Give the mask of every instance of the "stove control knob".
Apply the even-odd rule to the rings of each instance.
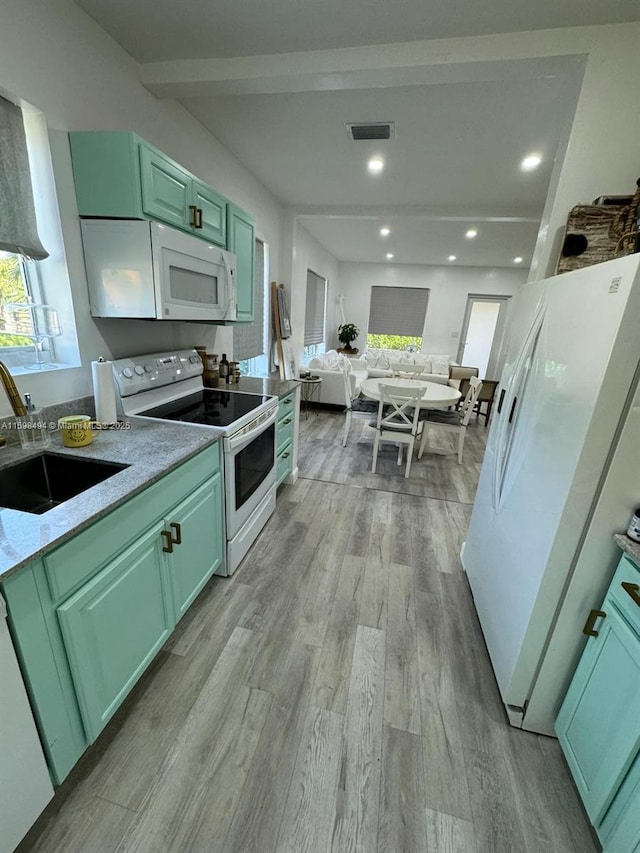
[[[147,373],[151,373],[153,370],[153,365],[150,363],[146,363],[144,366],[144,371]]]
[[[129,367],[127,367],[122,370],[122,374],[125,378],[129,379],[133,377],[133,370]]]
[[[135,373],[140,376],[144,374],[144,370],[142,366],[140,365],[136,365],[134,369],[135,369]]]
[[[201,359],[197,356],[190,356],[189,358],[189,362],[193,364],[197,363]]]

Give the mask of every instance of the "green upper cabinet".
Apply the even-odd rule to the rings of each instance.
[[[191,179],[187,172],[180,168],[169,158],[142,142],[140,149],[142,204],[144,213],[153,218],[167,223],[184,230],[186,224],[189,220],[189,206],[191,199]]]
[[[254,251],[255,247],[254,220],[246,213],[229,201],[227,205],[227,249],[236,254],[237,321],[250,322],[254,320],[255,312],[254,273]]]
[[[226,213],[228,202],[221,196],[201,181],[194,179],[192,185],[192,213],[195,206],[196,228],[195,233],[199,236],[232,250],[227,244]]]
[[[74,131],[69,134],[74,178],[79,214],[86,217],[146,218],[164,222],[194,235],[226,247],[226,199],[170,158],[132,132],[118,131]]]

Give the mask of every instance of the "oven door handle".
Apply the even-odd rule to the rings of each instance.
[[[248,444],[264,431],[272,424],[276,422],[279,407],[275,406],[267,418],[262,419],[261,415],[258,421],[254,428],[251,423],[237,434],[224,439],[225,451],[232,452],[237,450]]]

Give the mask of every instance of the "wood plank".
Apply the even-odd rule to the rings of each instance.
[[[313,703],[328,710],[344,713],[346,709],[350,678],[358,623],[363,576],[363,561],[346,556],[343,561],[323,646],[320,652],[312,699]]]
[[[384,685],[385,636],[384,632],[360,625],[357,630],[353,668],[349,687],[335,821],[331,849],[332,853],[344,853],[350,851],[375,851],[377,845],[378,823],[378,806],[380,790]]]
[[[389,571],[388,606],[386,640],[384,720],[386,724],[416,734],[421,734],[420,702],[418,659],[416,636],[415,604],[413,582],[413,572],[410,566],[392,564]]]
[[[416,615],[421,716],[423,740],[426,803],[432,809],[465,819],[472,819],[455,695],[451,673],[445,620],[448,614],[443,610],[441,597],[420,591],[416,591]]]
[[[352,558],[362,560],[364,575],[361,596],[359,619],[359,624],[384,630],[387,623],[387,610],[390,566],[387,560],[382,559],[379,552],[373,554],[369,553],[366,557]],[[382,525],[384,529],[388,529],[388,525]]]
[[[253,761],[224,844],[224,853],[275,853],[279,831],[287,799],[298,750],[303,734],[310,693],[310,675],[308,671],[286,700],[274,700],[255,753]]]
[[[27,836],[16,849],[16,853],[76,853],[115,853],[130,824],[134,821],[136,816],[134,812],[95,796],[78,786],[62,803],[53,802],[53,806],[48,807]]]
[[[425,795],[421,737],[385,725],[383,737],[382,764],[382,786],[380,803],[378,843],[378,853],[427,853],[432,848],[428,848],[425,815]]]
[[[222,716],[218,713],[209,714],[209,697],[205,697],[191,713],[161,773],[141,808],[139,817],[120,846],[119,853],[154,853],[159,850],[169,853],[181,853],[186,850],[205,850],[209,853],[224,853],[226,836],[272,701],[270,694],[241,685],[233,700],[228,703]]]
[[[476,842],[479,851],[491,851],[491,853],[511,853],[527,850],[510,777],[504,759],[499,755],[488,755],[465,747],[464,754]]]
[[[341,753],[343,729],[343,716],[310,705],[307,711],[305,726],[299,747],[277,845],[277,853],[313,853],[326,850],[330,839],[330,831],[334,819],[339,763]]]
[[[476,846],[474,827],[472,823],[446,814],[428,809],[426,813],[428,850],[432,853],[485,853],[484,849]],[[487,848],[486,853],[493,852],[493,848]],[[511,853],[516,853],[517,848],[513,847]]]

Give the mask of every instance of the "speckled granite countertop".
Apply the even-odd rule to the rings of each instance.
[[[640,568],[640,543],[635,542],[623,534],[615,534],[614,539],[616,543],[622,550],[626,554],[634,560]]]
[[[69,449],[63,447],[59,433],[53,433],[47,452],[91,459],[110,461],[129,465],[129,467],[41,515],[0,508],[0,581],[27,563],[67,540],[171,471],[192,456],[220,439],[221,435],[215,428],[165,422],[155,422],[134,417],[129,419],[130,429],[102,432],[88,447]],[[0,448],[0,469],[35,455],[34,451],[24,451],[19,447]]]
[[[281,399],[293,392],[300,383],[295,380],[280,380],[276,374],[273,378],[265,378],[242,376],[238,383],[230,384],[226,389],[231,391],[235,390],[244,392],[270,395],[277,396]]]

